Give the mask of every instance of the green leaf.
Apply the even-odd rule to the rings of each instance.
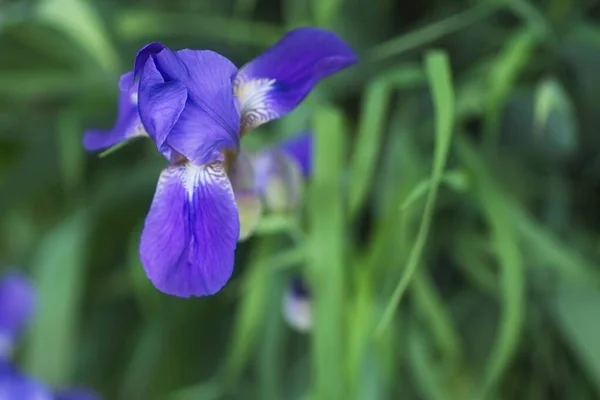
[[[448,171],[442,176],[442,183],[446,184],[456,191],[463,192],[467,190],[469,185],[468,178],[464,172],[459,170],[454,170]],[[426,196],[431,185],[431,179],[426,179],[417,184],[404,201],[400,207],[404,210],[419,200]]]
[[[192,387],[181,389],[176,392],[167,398],[170,400],[217,400],[223,398],[223,390],[219,386],[218,382],[214,380],[209,380],[211,381],[201,383]]]
[[[130,399],[139,398],[147,398],[148,394],[148,387],[160,367],[160,360],[162,352],[165,351],[163,344],[165,340],[165,327],[163,321],[159,320],[155,320],[140,329],[136,338],[132,356],[129,361],[126,371],[123,375],[123,381],[120,398],[126,398]]]
[[[253,253],[244,281],[244,287],[235,318],[234,335],[226,365],[226,373],[229,379],[236,380],[258,345],[263,324],[267,316],[266,312],[269,298],[269,289],[273,283],[273,273],[269,257],[274,245],[273,240],[263,239]]]
[[[415,275],[414,282],[411,291],[414,295],[415,302],[415,306],[427,321],[430,327],[431,333],[444,359],[451,366],[450,370],[457,371],[462,355],[462,347],[456,327],[444,305],[431,280],[425,271],[417,271]]]
[[[537,36],[528,29],[524,29],[511,37],[504,46],[501,52],[496,58],[491,68],[489,78],[489,87],[486,105],[487,109],[485,117],[485,138],[488,148],[492,149],[496,147],[499,139],[500,118],[506,102],[512,91],[518,77],[529,64],[529,61],[533,55],[537,41]]]
[[[540,82],[536,90],[535,103],[534,123],[533,130],[538,137],[546,140],[559,149],[567,152],[575,150],[577,143],[577,133],[578,129],[575,117],[575,113],[573,105],[567,93],[558,81],[552,78],[548,78]]]
[[[505,193],[497,188],[492,177],[487,171],[486,167],[477,154],[465,141],[461,140],[459,144],[461,159],[469,169],[474,179],[475,195],[482,209],[490,231],[494,251],[501,269],[500,280],[500,287],[502,306],[501,318],[497,334],[484,373],[484,381],[481,389],[480,398],[486,398],[499,382],[503,374],[510,364],[518,346],[524,322],[525,298],[525,276],[518,231],[512,218],[511,210],[506,207],[507,202]]]
[[[61,170],[63,183],[67,195],[72,195],[74,191],[81,182],[83,171],[85,152],[80,140],[81,130],[82,130],[78,116],[73,109],[61,114],[59,119],[58,134],[58,139]]]
[[[78,328],[81,298],[84,288],[85,276],[84,272],[88,230],[88,218],[85,210],[78,210],[45,236],[36,253],[33,263],[34,279],[38,289],[38,308],[28,340],[25,355],[25,369],[29,372],[49,385],[64,386],[70,383],[74,368],[78,338]]]
[[[101,68],[113,72],[118,72],[119,66],[119,59],[117,51],[110,40],[100,16],[88,0],[43,0],[38,3],[37,15],[40,20],[65,33],[70,40],[79,45],[81,49],[94,59]]]
[[[450,66],[447,56],[444,52],[437,50],[427,53],[425,62],[428,78],[430,82],[436,116],[435,143],[435,148],[431,178],[431,186],[415,242],[411,250],[406,267],[387,305],[382,318],[377,327],[377,333],[381,334],[393,317],[395,311],[398,306],[403,295],[407,288],[418,265],[425,246],[434,210],[438,187],[441,182],[450,147],[454,122],[454,99]]]
[[[339,15],[339,10],[345,0],[313,0],[309,3],[311,4],[315,22],[318,26],[325,27],[329,26],[337,15]]]
[[[368,85],[363,99],[359,121],[357,138],[355,143],[351,161],[352,184],[349,188],[349,213],[351,217],[359,211],[366,198],[374,177],[374,173],[377,166],[382,142],[384,135],[388,109],[393,89],[402,89],[423,82],[423,74],[420,69],[411,65],[405,65],[383,74]]]
[[[488,17],[498,10],[502,2],[496,1],[486,1],[477,6],[463,12],[430,24],[399,37],[377,45],[371,50],[370,55],[373,59],[380,60],[392,57],[416,48],[420,47],[445,36],[465,28],[475,23]]]
[[[326,400],[344,398],[345,392],[344,370],[340,366],[345,364],[343,346],[343,321],[345,232],[346,228],[344,218],[344,197],[341,180],[344,169],[343,163],[346,135],[343,118],[339,110],[324,105],[317,113],[315,119],[314,169],[309,189],[309,212],[310,232],[308,245],[310,282],[314,297],[314,332],[312,336],[313,352],[314,398]]]
[[[557,294],[551,298],[549,302],[555,322],[565,338],[571,350],[580,361],[588,378],[593,382],[598,395],[600,395],[600,344],[598,340],[600,336],[600,319],[591,316],[596,315],[600,302],[600,289],[566,282],[559,284]]]

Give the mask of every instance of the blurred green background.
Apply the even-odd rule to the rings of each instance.
[[[40,308],[16,359],[25,370],[55,386],[84,385],[95,388],[107,399],[595,399],[600,397],[600,135],[600,3],[596,0],[423,0],[148,0],[16,0],[0,2],[0,268],[16,265],[32,275],[40,291]],[[246,136],[242,146],[253,151],[305,128],[315,130],[315,173],[306,190],[300,215],[265,215],[256,236],[238,246],[234,278],[217,296],[187,300],[161,295],[147,280],[137,257],[138,236],[164,161],[150,141],[138,140],[103,158],[85,153],[80,142],[85,128],[110,128],[115,120],[118,75],[130,69],[137,48],[156,39],[174,48],[213,49],[242,65],[279,39],[285,31],[300,25],[322,26],[338,32],[358,52],[361,63],[326,81],[293,113]],[[282,298],[292,275],[301,273],[310,281],[314,296],[314,329],[308,334],[295,333],[281,317]]]

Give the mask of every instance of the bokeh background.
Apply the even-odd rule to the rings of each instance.
[[[90,386],[109,399],[574,399],[597,399],[600,395],[600,134],[600,3],[596,0],[401,1],[397,0],[36,0],[0,2],[0,269],[15,266],[31,275],[40,293],[37,315],[15,357],[23,369],[53,386]],[[324,82],[296,111],[247,135],[241,144],[252,152],[306,128],[315,131],[315,171],[304,192],[303,208],[295,213],[265,215],[255,236],[237,246],[235,274],[223,292],[208,298],[180,299],[159,294],[147,280],[137,257],[138,236],[164,161],[149,141],[137,140],[104,157],[85,153],[80,142],[86,128],[110,128],[115,120],[118,75],[130,69],[137,48],[156,39],[174,48],[213,49],[241,66],[279,39],[285,31],[304,24],[332,29],[352,45],[361,59],[357,65]],[[305,334],[293,331],[282,316],[282,300],[292,276],[300,274],[310,282],[313,296],[314,329]]]

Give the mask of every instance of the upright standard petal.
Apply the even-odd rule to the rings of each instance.
[[[262,207],[261,194],[259,189],[256,185],[254,169],[252,163],[252,159],[248,153],[241,149],[237,152],[231,151],[226,153],[226,158],[227,172],[231,182],[239,214],[240,224],[240,231],[239,240],[241,241],[250,237],[259,223],[262,212]]]
[[[350,47],[334,33],[322,29],[305,27],[296,29],[290,32],[264,53],[240,69],[234,82],[234,90],[239,101],[242,114],[242,128],[244,132],[271,120],[278,118],[294,109],[320,80],[356,62],[356,56]]]
[[[280,148],[297,162],[301,170],[304,177],[307,178],[311,175],[312,169],[312,153],[313,139],[312,132],[304,132],[285,139],[278,144],[279,149]]]
[[[141,260],[149,278],[158,289],[167,294],[183,297],[211,295],[219,291],[228,281],[233,271],[234,255],[240,229],[240,225],[232,188],[222,163],[215,163],[204,166],[197,166],[189,164],[171,166],[162,172],[150,210],[147,216],[141,238],[140,249]]]
[[[121,76],[121,82],[126,81],[132,81],[131,86],[127,86],[127,90],[120,90],[118,104],[117,122],[111,130],[89,130],[84,134],[83,143],[85,148],[90,151],[94,151],[108,148],[124,140],[138,136],[148,136],[141,122],[138,112],[138,86],[133,84],[133,72],[128,72]]]
[[[302,185],[302,176],[300,167],[296,161],[280,148],[275,147],[263,151],[257,154],[254,161],[255,175],[255,184],[260,193],[266,207],[269,211],[276,212],[284,212],[296,210],[301,197]]]
[[[30,320],[35,308],[35,292],[28,279],[20,273],[15,271],[10,271],[5,274],[0,281],[0,359],[7,355],[11,350],[17,338],[22,332]]]
[[[232,80],[236,72],[235,66],[223,56],[210,51],[183,50],[175,52],[163,47],[158,53],[149,55],[145,53],[139,57],[145,58],[143,69],[140,76],[139,106],[141,119],[150,136],[154,138],[160,151],[165,151],[167,146],[198,165],[214,161],[217,151],[227,148],[237,148],[239,143],[239,128],[240,118],[232,87]],[[136,59],[136,68],[142,62]]]

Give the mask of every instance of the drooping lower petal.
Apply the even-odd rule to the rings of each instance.
[[[147,216],[141,238],[140,249],[141,260],[149,278],[158,289],[167,294],[183,297],[211,295],[219,291],[229,279],[233,271],[234,255],[240,229],[239,219],[232,188],[222,164],[217,162],[210,165],[198,166],[190,164],[170,166],[161,174],[150,210]]]
[[[296,29],[290,32],[264,53],[241,68],[234,82],[234,91],[239,100],[242,114],[242,129],[245,131],[286,114],[297,106],[320,80],[356,62],[356,56],[350,47],[334,33],[323,29],[306,27]]]
[[[89,130],[84,134],[83,143],[85,148],[90,151],[94,151],[108,148],[122,141],[133,137],[142,136],[148,136],[142,124],[139,116],[137,103],[138,89],[137,85],[133,85],[126,90],[120,90],[118,104],[117,122],[111,130]],[[121,81],[132,81],[132,71],[121,76]]]
[[[25,276],[18,272],[14,271],[10,271],[5,274],[0,281],[0,359],[7,356],[10,352],[15,342],[31,319],[35,306],[35,292],[30,282]]]
[[[259,222],[262,214],[262,207],[261,194],[259,189],[256,185],[254,169],[250,155],[242,149],[236,154],[232,152],[226,159],[228,167],[228,173],[233,189],[240,219],[240,241],[244,240],[251,236]]]

